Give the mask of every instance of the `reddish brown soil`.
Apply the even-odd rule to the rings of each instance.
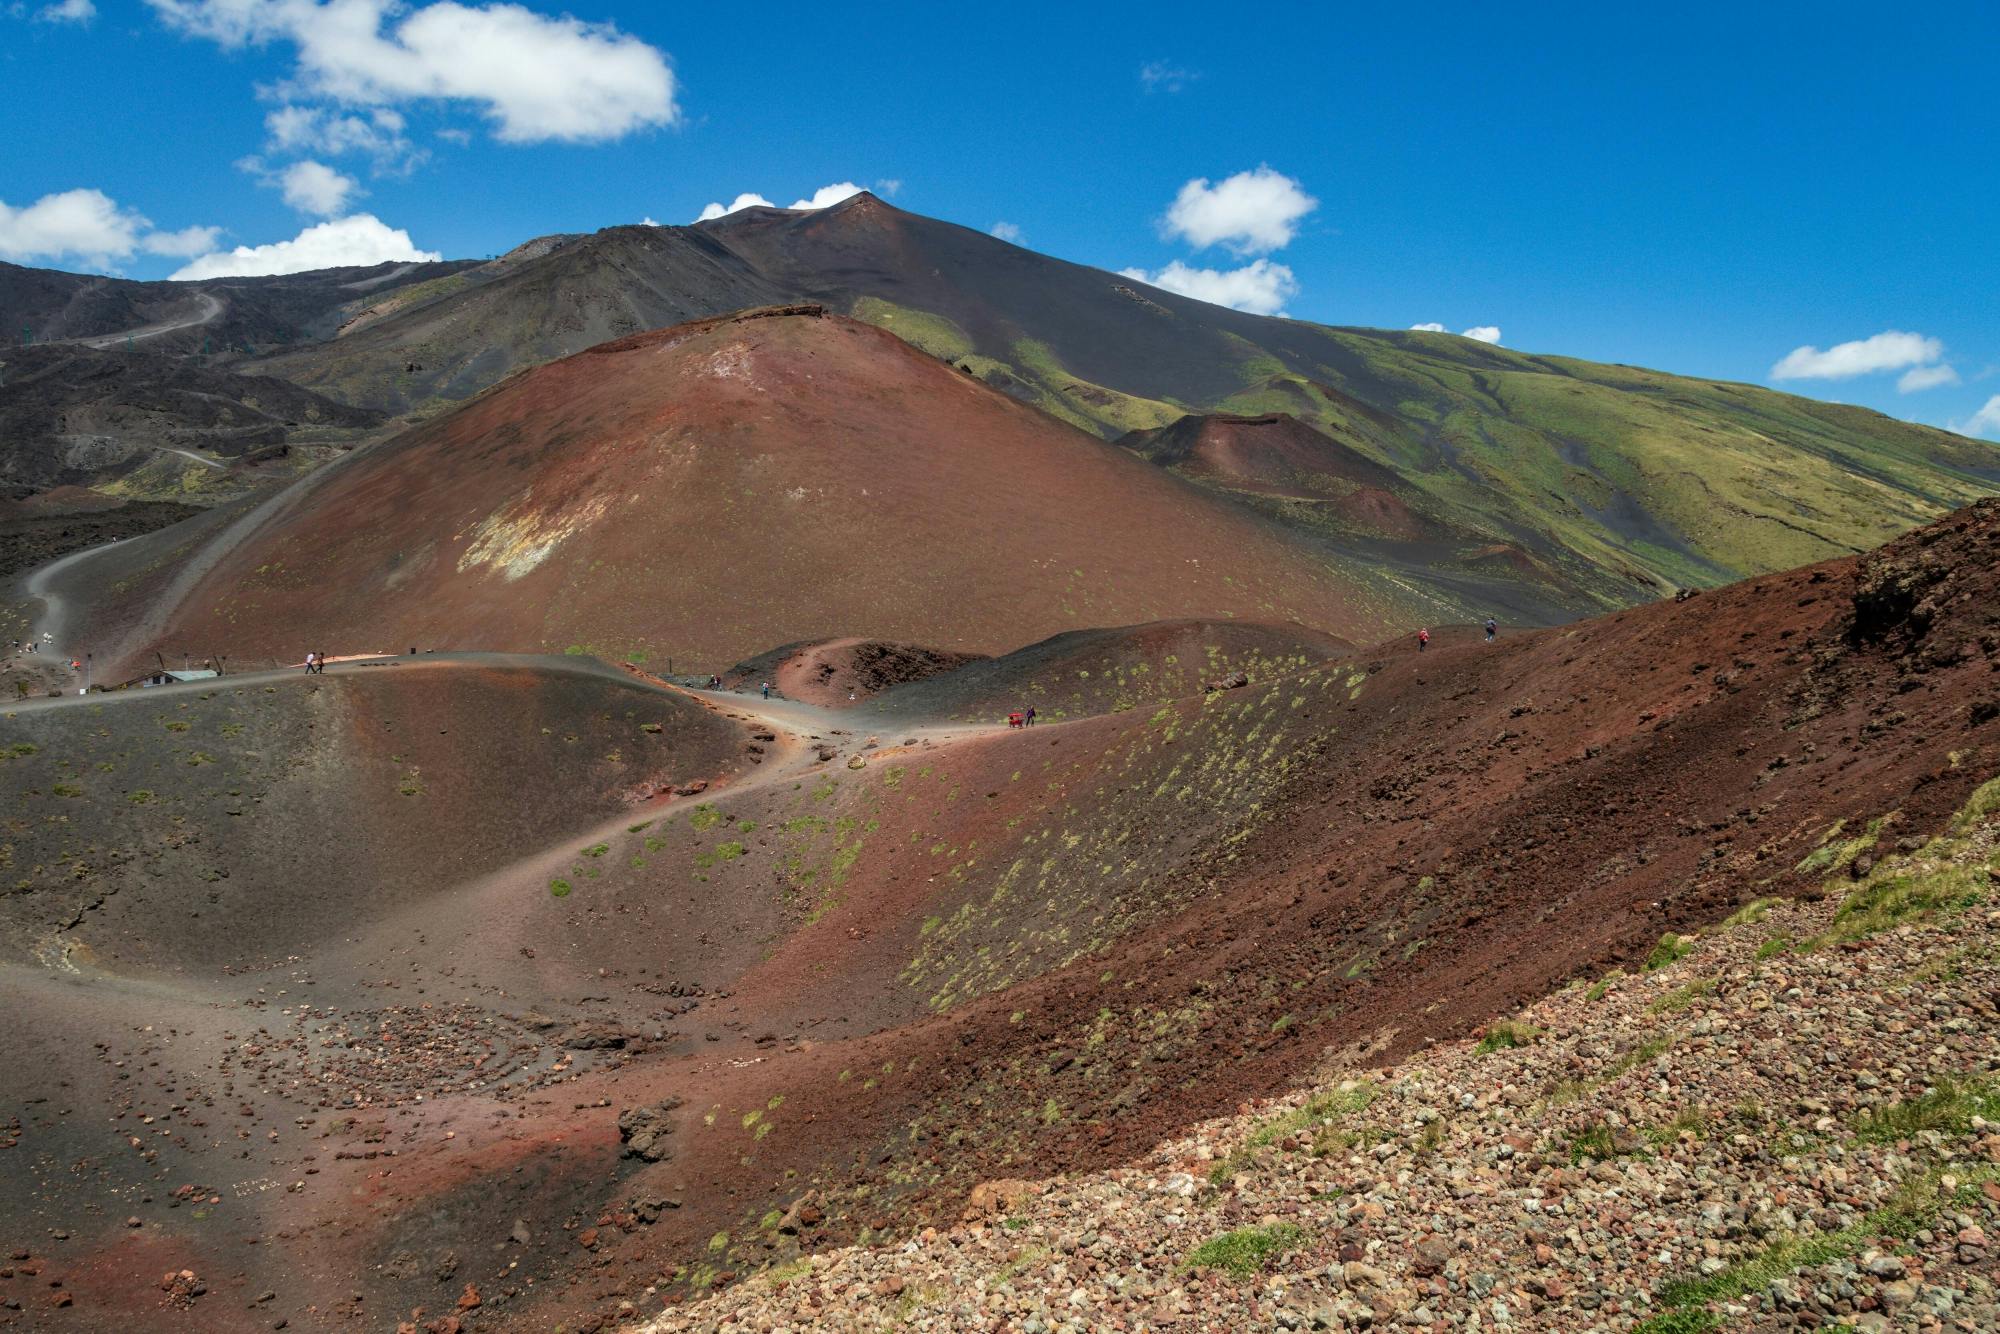
[[[1354,650],[1350,642],[1298,625],[1179,620],[1069,632],[996,658],[890,691],[856,715],[857,727],[872,719],[925,718],[994,722],[1017,710],[1035,707],[1040,723],[1143,708],[1204,693],[1211,686],[1234,688],[1235,677],[1252,684],[1296,674]]]
[[[1331,1045],[1390,1054],[1481,1021],[1567,978],[1640,957],[1666,930],[1714,918],[1754,894],[1822,891],[1792,869],[1836,821],[1889,816],[1887,840],[1930,833],[2000,764],[2000,506],[1989,502],[1880,553],[1487,645],[1461,627],[1242,687],[1020,732],[912,727],[867,749],[862,716],[711,698],[707,716],[764,749],[728,782],[591,824],[520,862],[437,893],[318,939],[254,975],[202,966],[111,980],[0,972],[11,1014],[62,1015],[61,1025],[21,1024],[0,1056],[32,1077],[6,1172],[0,1247],[28,1249],[76,1291],[76,1306],[21,1327],[103,1330],[161,1318],[160,1271],[179,1263],[208,1278],[204,1327],[326,1329],[448,1310],[475,1283],[470,1329],[582,1328],[866,1228],[897,1232],[954,1212],[971,1183],[1115,1162],[1190,1121],[1284,1086]],[[618,1115],[665,1101],[666,1158],[620,1159]],[[212,1183],[218,1205],[168,1207],[173,1189]],[[290,1086],[300,1061],[347,1083],[327,1085]],[[233,840],[227,824],[192,821],[202,839]]]
[[[572,648],[710,671],[818,629],[972,654],[1008,649],[1064,629],[1180,615],[1294,619],[1361,637],[1387,629],[1381,611],[1361,604],[1341,574],[1218,497],[1018,403],[874,328],[805,308],[773,317],[745,314],[632,337],[518,376],[450,415],[356,457],[299,504],[230,551],[188,593],[160,638],[212,642],[246,658],[293,652],[301,635],[331,643],[539,651]]]
[[[1438,540],[1445,529],[1421,517],[1402,497],[1409,487],[1394,471],[1289,414],[1271,413],[1257,416],[1222,414],[1189,415],[1162,428],[1130,432],[1119,443],[1183,475],[1220,487],[1265,497],[1324,504],[1361,535],[1407,541]]]
[[[946,674],[981,660],[982,656],[849,637],[803,644],[788,645],[756,656],[720,674],[727,688],[759,691],[767,681],[780,696],[824,708],[843,709],[893,688]]]

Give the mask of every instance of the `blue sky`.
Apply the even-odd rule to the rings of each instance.
[[[579,0],[572,8],[355,0],[0,0],[0,259],[145,276],[418,252],[486,256],[534,235],[650,219],[677,224],[748,192],[785,206],[839,182],[879,189],[901,206],[987,230],[1005,222],[1036,250],[1327,323],[1496,330],[1506,346],[1763,383],[2000,437],[2000,101],[1993,94],[2000,6],[1700,5],[1608,15],[1603,6],[1305,5],[1221,14],[1211,6],[776,5],[757,10]]]

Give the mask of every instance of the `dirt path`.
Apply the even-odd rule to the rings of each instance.
[[[43,609],[30,629],[30,638],[51,637],[48,652],[53,656],[63,652],[69,610],[66,599],[51,587],[52,578],[64,570],[100,555],[133,539],[128,538],[74,552],[33,570],[26,576],[24,588],[26,596],[41,603]]]
[[[174,321],[167,321],[110,334],[72,340],[84,346],[100,350],[125,342],[146,340],[171,332],[212,323],[222,315],[226,307],[221,299],[204,292],[197,295],[202,308],[190,317]]]
[[[153,448],[180,456],[214,469],[224,470],[226,466],[218,461],[204,457],[191,451],[171,446],[155,445]]]

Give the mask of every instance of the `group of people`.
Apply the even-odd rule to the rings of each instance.
[[[1036,710],[1032,705],[1023,710],[1011,711],[1008,716],[1008,724],[1010,728],[1033,726],[1037,718]]]
[[[323,651],[310,651],[305,655],[304,668],[306,674],[323,674],[327,656]]]
[[[51,634],[45,633],[38,637],[31,635],[24,639],[15,639],[10,641],[10,652],[16,655],[38,654],[43,644],[52,644],[53,638]]]
[[[1492,643],[1497,639],[1497,621],[1490,616],[1484,623],[1484,634],[1485,642]],[[1420,652],[1426,651],[1431,638],[1431,634],[1428,628],[1421,628],[1418,633],[1417,639]]]

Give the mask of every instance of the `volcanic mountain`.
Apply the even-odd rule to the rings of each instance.
[[[1791,397],[1755,387],[1516,352],[1448,334],[1339,328],[1236,312],[1150,287],[1136,279],[1043,256],[967,228],[905,212],[865,193],[824,211],[749,209],[691,227],[625,227],[559,239],[497,281],[475,281],[376,321],[360,332],[270,360],[268,371],[345,400],[393,410],[472,392],[516,366],[578,350],[597,339],[770,300],[814,301],[883,327],[1013,395],[1108,438],[1163,427],[1188,414],[1291,415],[1398,477],[1423,499],[1408,502],[1468,541],[1461,550],[1540,588],[1552,584],[1567,615],[1865,549],[2000,485],[2000,449],[1856,408]],[[1286,517],[1314,536],[1325,534],[1326,507],[1302,506]]]
[[[208,572],[180,597],[160,637],[171,643],[229,644],[240,659],[295,658],[304,639],[335,648],[457,647],[589,652],[714,670],[805,633],[854,633],[961,653],[1001,651],[1064,629],[1183,616],[1294,620],[1361,638],[1381,633],[1408,616],[1400,589],[1366,569],[1333,564],[1217,496],[1018,402],[885,332],[808,306],[752,312],[616,341],[512,379],[451,414],[353,457],[275,520],[229,535],[234,546],[195,558]]]

